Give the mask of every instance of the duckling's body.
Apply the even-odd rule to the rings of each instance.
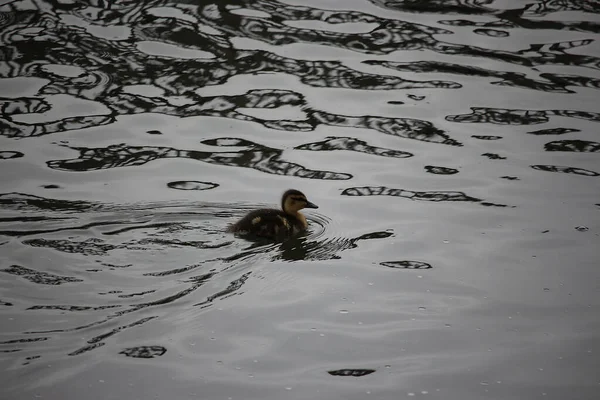
[[[299,191],[291,189],[287,191],[283,194],[281,202],[282,206],[282,210],[272,209],[261,209],[252,211],[230,227],[228,231],[236,233],[244,233],[267,238],[276,238],[290,236],[296,234],[305,230],[308,225],[305,216],[298,211],[304,208],[319,208],[316,205],[308,201],[305,195]]]

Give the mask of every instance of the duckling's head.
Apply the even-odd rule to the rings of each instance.
[[[314,204],[307,200],[306,196],[301,192],[297,190],[291,189],[285,192],[282,197],[282,208],[285,213],[293,215],[297,214],[300,209],[307,208],[318,208],[318,206]]]

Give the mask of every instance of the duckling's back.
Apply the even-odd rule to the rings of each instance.
[[[289,236],[299,231],[303,228],[301,222],[296,218],[280,210],[272,209],[255,210],[249,213],[238,222],[230,226],[228,230],[231,232],[243,234],[249,234],[261,237],[273,238]]]

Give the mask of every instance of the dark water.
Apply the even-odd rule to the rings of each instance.
[[[204,1],[4,0],[0,4],[0,381],[2,399],[521,399],[596,399],[600,390],[600,105],[600,4],[597,0],[299,1]],[[306,213],[311,227],[305,235],[280,243],[251,242],[226,234],[226,227],[250,209],[276,203],[287,188],[301,189],[320,209]]]

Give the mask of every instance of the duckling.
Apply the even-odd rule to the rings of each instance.
[[[303,193],[297,190],[289,189],[283,195],[281,201],[282,210],[272,209],[261,209],[252,211],[236,223],[230,226],[228,231],[243,234],[250,234],[261,237],[270,238],[274,238],[290,236],[305,230],[308,225],[305,216],[298,211],[304,208],[318,208],[318,206],[310,202]]]

